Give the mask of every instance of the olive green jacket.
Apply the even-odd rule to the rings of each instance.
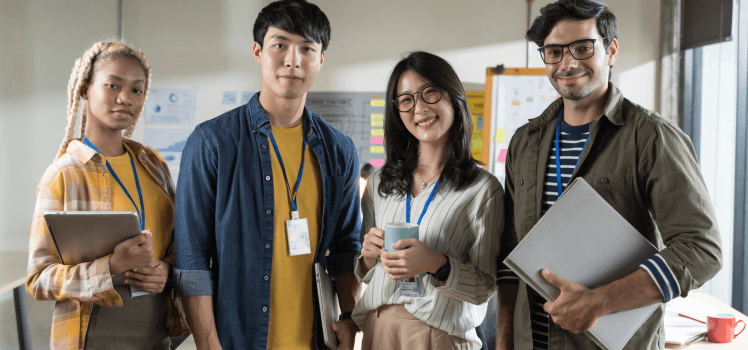
[[[691,141],[675,124],[624,98],[620,91],[610,83],[607,103],[601,117],[590,125],[590,137],[569,183],[578,177],[584,178],[604,199],[657,248],[676,278],[683,296],[712,278],[722,268],[721,241],[714,212]],[[509,248],[521,241],[540,218],[541,213],[545,174],[555,133],[556,119],[563,105],[563,99],[558,98],[542,114],[517,130],[510,143],[506,159],[505,203],[506,219],[503,244]],[[624,349],[662,349],[664,345],[663,315],[665,307],[663,303],[634,335]],[[515,349],[532,349],[530,314],[526,284],[520,281],[514,320]],[[573,334],[552,323],[549,332],[549,349],[597,349],[596,345],[583,334]]]

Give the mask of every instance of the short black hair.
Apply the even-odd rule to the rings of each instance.
[[[617,20],[615,16],[604,3],[596,0],[560,0],[541,8],[541,15],[536,17],[526,34],[526,38],[536,44],[540,47],[544,46],[545,40],[551,30],[556,23],[563,19],[584,20],[595,18],[598,31],[603,38],[603,43],[607,53],[613,39],[617,38]]]
[[[449,183],[458,191],[467,188],[477,175],[479,162],[473,158],[471,146],[472,138],[472,116],[463,85],[453,68],[445,59],[430,53],[418,51],[411,53],[396,64],[387,84],[384,129],[384,145],[386,160],[381,171],[378,193],[383,196],[394,194],[402,196],[407,195],[412,175],[418,164],[418,140],[407,130],[393,101],[396,99],[398,85],[401,75],[408,71],[413,72],[443,91],[442,99],[447,98],[451,102],[454,113],[454,120],[449,132],[447,143],[448,154],[439,179],[440,183]]]
[[[254,41],[260,44],[261,49],[263,46],[263,41],[269,27],[272,26],[291,33],[297,34],[322,44],[322,52],[326,51],[330,38],[330,25],[328,19],[318,6],[303,0],[283,0],[273,2],[262,9],[255,21],[253,31]]]

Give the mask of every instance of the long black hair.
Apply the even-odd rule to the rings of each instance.
[[[418,163],[419,141],[407,130],[393,101],[396,97],[398,84],[401,75],[407,71],[412,71],[441,89],[451,103],[454,111],[454,121],[449,130],[447,145],[448,152],[444,166],[439,178],[440,184],[451,184],[457,191],[466,188],[478,174],[478,161],[473,158],[471,150],[472,126],[472,117],[463,86],[452,66],[442,58],[426,52],[418,51],[411,53],[396,65],[389,79],[387,89],[384,128],[384,144],[386,160],[382,168],[378,193],[383,196],[392,194],[405,195],[408,191],[408,187]]]

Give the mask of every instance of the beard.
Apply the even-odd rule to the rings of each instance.
[[[602,76],[595,76],[591,70],[584,68],[580,68],[562,72],[555,73],[551,82],[555,89],[564,99],[571,100],[580,100],[590,95],[601,87],[602,83]],[[575,87],[568,87],[561,88],[557,80],[560,77],[573,76],[579,74],[586,74],[591,80],[590,82],[584,85]]]

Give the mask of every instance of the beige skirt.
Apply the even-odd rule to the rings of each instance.
[[[413,350],[417,349],[450,350],[469,350],[475,347],[474,343],[459,337],[450,335],[446,332],[437,328],[430,326],[410,313],[404,306],[397,304],[395,305],[385,305],[369,312],[367,318],[363,333],[362,350],[379,350],[404,349]]]
[[[171,341],[168,336],[167,319],[167,309],[169,301],[168,294],[163,292],[156,295],[134,299],[130,299],[130,285],[115,285],[114,288],[123,299],[123,307],[102,307],[98,305],[94,305],[86,334],[84,346],[84,350],[99,350],[103,349],[122,350],[139,350],[143,349],[160,350],[170,350]]]

